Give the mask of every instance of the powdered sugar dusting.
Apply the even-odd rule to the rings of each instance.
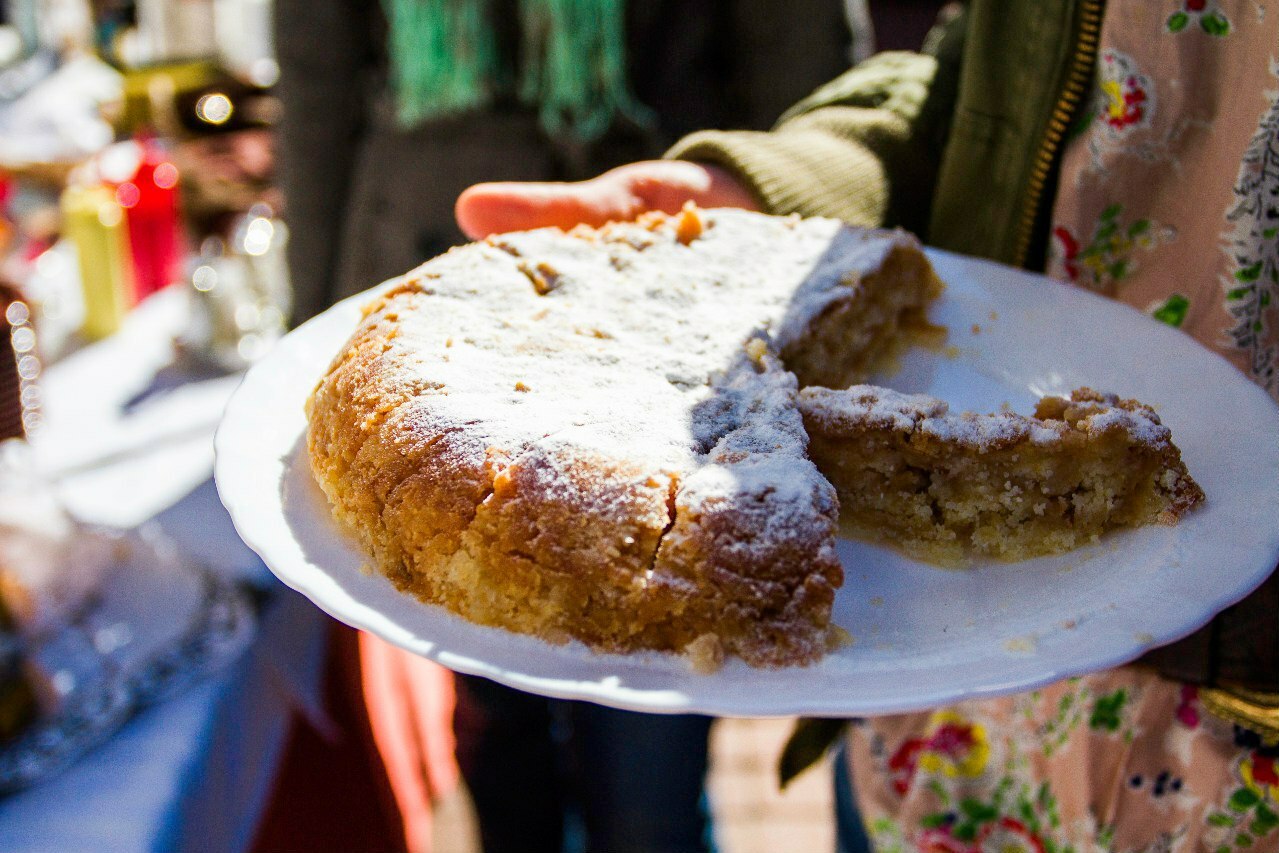
[[[1106,408],[1088,417],[1083,423],[1090,432],[1101,432],[1112,430],[1120,430],[1128,432],[1135,440],[1154,446],[1158,446],[1169,443],[1171,436],[1170,430],[1159,421],[1152,411],[1143,407],[1133,410],[1116,407]]]
[[[802,389],[800,398],[805,416],[834,428],[859,424],[910,433],[923,419],[944,417],[948,411],[948,403],[930,396],[905,394],[883,387],[867,385],[856,385],[842,391],[816,387]]]
[[[1125,431],[1132,442],[1158,448],[1167,445],[1171,435],[1151,409],[1140,404],[1080,388],[1070,400],[1047,398],[1040,404],[1051,416],[1034,417],[1008,412],[988,414],[949,413],[947,403],[926,395],[907,395],[876,386],[860,385],[844,390],[805,388],[798,395],[804,418],[828,433],[867,428],[889,428],[906,433],[916,433],[950,443],[982,450],[1023,442],[1044,446],[1059,442],[1067,432],[1099,433],[1114,430]]]
[[[794,405],[794,379],[772,358],[766,364],[743,353],[749,341],[763,342],[763,352],[774,353],[803,330],[804,321],[838,299],[853,298],[860,275],[873,271],[890,247],[907,236],[849,230],[831,219],[791,221],[734,211],[707,211],[703,232],[685,246],[669,221],[659,220],[564,233],[555,228],[503,236],[450,252],[405,278],[424,292],[408,311],[397,305],[400,327],[391,352],[417,384],[441,389],[429,402],[438,416],[461,423],[482,422],[490,442],[516,450],[547,438],[687,470],[716,460],[709,452],[769,452],[803,460],[806,438]]]

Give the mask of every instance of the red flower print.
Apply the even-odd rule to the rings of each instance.
[[[927,737],[908,739],[902,742],[888,760],[887,767],[893,789],[901,796],[905,796],[912,784],[916,772],[921,769],[928,774],[938,774],[950,777],[960,776],[975,777],[983,772],[990,753],[990,745],[984,728],[978,724],[967,722],[953,712],[946,711],[935,714]]]
[[[1233,795],[1231,801],[1232,809],[1236,804],[1246,808],[1264,799],[1270,802],[1279,801],[1279,770],[1276,766],[1276,757],[1264,755],[1259,751],[1254,751],[1241,761],[1238,770],[1245,787]],[[1237,797],[1244,797],[1242,801],[1235,802]]]
[[[986,825],[977,839],[976,850],[983,853],[1045,853],[1045,846],[1042,840],[1021,821],[1011,817],[1003,817],[997,822]]]
[[[891,772],[893,789],[903,797],[908,790],[917,766],[918,755],[924,746],[924,740],[916,737],[903,742],[897,750],[889,760],[888,767]]]
[[[1110,131],[1112,137],[1123,135],[1134,128],[1148,123],[1150,112],[1153,108],[1151,83],[1131,58],[1117,51],[1108,49],[1103,52],[1098,97],[1096,104],[1096,115]]]
[[[951,777],[961,776],[976,777],[983,772],[990,754],[990,745],[984,726],[969,721],[953,711],[941,711],[934,714],[930,722],[930,732],[915,760],[921,770],[930,774],[939,774]]]
[[[1063,268],[1072,282],[1078,280],[1080,270],[1077,258],[1081,247],[1079,242],[1066,228],[1058,226],[1053,229],[1053,236],[1061,243]]]
[[[1143,105],[1147,98],[1146,92],[1138,87],[1141,83],[1135,78],[1130,77],[1120,97],[1122,103],[1113,103],[1106,113],[1106,120],[1112,127],[1123,128],[1140,123],[1145,115],[1145,110]]]
[[[925,831],[916,839],[916,849],[921,853],[975,853],[975,848],[964,842],[951,836],[948,828],[933,828]]]
[[[958,759],[967,753],[972,747],[975,742],[971,726],[948,723],[943,725],[929,738],[927,745],[929,750],[946,756],[952,759]]]
[[[1197,20],[1201,29],[1209,35],[1217,37],[1227,36],[1232,30],[1230,22],[1219,7],[1208,12],[1208,0],[1183,0],[1181,8],[1171,14],[1166,23],[1168,32],[1179,33],[1187,30],[1193,21]]]
[[[1252,757],[1252,775],[1255,782],[1260,785],[1279,786],[1279,770],[1276,766],[1275,756],[1264,756],[1259,753],[1254,753]]]
[[[1180,702],[1176,709],[1175,714],[1176,719],[1188,728],[1197,728],[1200,722],[1200,716],[1196,705],[1198,696],[1197,687],[1190,685],[1183,685],[1180,692]]]

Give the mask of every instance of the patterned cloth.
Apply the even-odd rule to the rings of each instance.
[[[1279,199],[1279,8],[1279,4],[1237,0],[1110,0],[1106,8],[1097,67],[1095,96],[1064,152],[1055,207],[1048,273],[1125,302],[1183,330],[1226,357],[1279,401]]]
[[[1279,401],[1279,3],[1248,0],[1108,0],[1102,29],[1094,94],[1063,152],[1047,272],[1118,299],[1184,331],[1227,358]],[[1205,712],[1194,689],[1132,666],[1011,697],[970,702],[932,712],[877,719],[852,729],[848,755],[864,820],[879,851],[1086,853],[1090,851],[1279,851],[1279,747],[1264,747],[1257,735]]]
[[[931,853],[1050,853],[1108,851],[1275,851],[1279,845],[1279,749],[1263,747],[1257,736],[1204,712],[1192,687],[1166,680],[1151,672],[1129,667],[1057,683],[1043,690],[1004,699],[967,702],[931,713],[881,719],[854,729],[849,756],[866,825],[879,853],[916,850]]]

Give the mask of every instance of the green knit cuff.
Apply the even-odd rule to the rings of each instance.
[[[666,157],[714,164],[733,172],[754,194],[766,211],[777,214],[796,213],[808,216],[830,216],[858,225],[873,226],[883,223],[888,203],[888,184],[881,159],[858,141],[812,128],[771,132],[749,132],[701,131],[684,138],[666,153]]]

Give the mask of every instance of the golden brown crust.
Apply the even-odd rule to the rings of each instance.
[[[637,226],[506,237],[455,251],[391,286],[371,302],[362,324],[311,396],[308,447],[313,469],[338,518],[357,533],[379,570],[405,590],[472,620],[561,641],[572,637],[603,650],[687,650],[703,663],[729,653],[761,667],[810,663],[827,649],[830,607],[843,575],[833,547],[838,510],[834,492],[807,459],[794,378],[773,355],[806,320],[860,294],[812,268],[842,227],[817,220],[798,225],[758,215],[685,212],[675,218],[651,217]],[[872,273],[886,252],[919,245],[903,235],[856,234],[842,251]],[[626,287],[645,289],[646,306],[676,325],[649,349],[625,349],[627,340],[663,330],[624,313],[638,311]],[[602,362],[624,375],[617,389],[561,389]],[[721,288],[762,298],[734,298],[741,321],[725,326]],[[694,331],[695,351],[671,359],[682,322]],[[623,423],[600,426],[596,419],[620,410]],[[767,238],[791,239],[780,255]],[[433,317],[454,309],[460,316],[437,322]]]
[[[441,558],[455,551],[481,500],[491,486],[492,475],[475,452],[480,437],[469,434],[457,424],[432,420],[428,406],[422,405],[424,388],[399,380],[399,360],[387,345],[396,335],[396,310],[412,310],[419,294],[405,289],[370,312],[345,350],[337,357],[309,400],[308,449],[312,466],[339,519],[355,530],[377,561],[396,581],[410,561]]]

